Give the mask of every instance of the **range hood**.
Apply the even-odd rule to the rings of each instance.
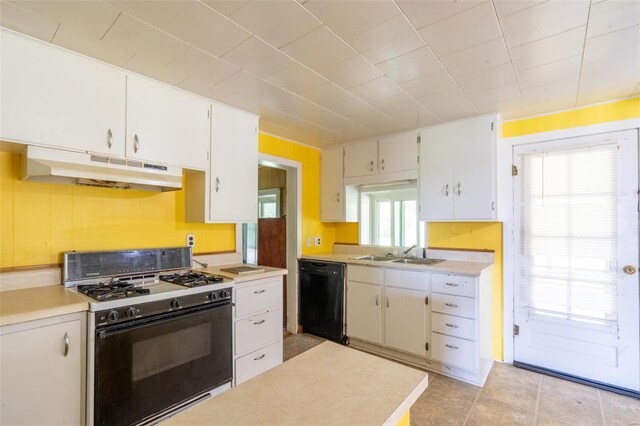
[[[54,183],[58,183],[126,189],[138,189],[156,191],[168,191],[181,189],[182,183],[182,168],[149,164],[142,161],[116,158],[94,154],[74,152],[57,149],[34,146],[28,146],[22,151],[21,162],[21,176],[22,180]]]

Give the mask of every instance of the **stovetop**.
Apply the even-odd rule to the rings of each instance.
[[[225,282],[225,278],[219,275],[209,274],[190,270],[190,271],[165,275],[160,275],[160,280],[187,287],[197,287],[205,285],[211,285]]]

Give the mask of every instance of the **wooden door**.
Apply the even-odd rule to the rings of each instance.
[[[286,216],[279,218],[262,218],[258,219],[258,265],[275,267],[285,269],[287,268],[286,231]],[[283,321],[285,328],[287,319],[286,315],[287,311],[286,306],[286,284],[287,276],[283,276]]]
[[[417,170],[418,165],[417,160],[418,153],[417,132],[414,131],[395,135],[384,137],[379,140],[379,173],[389,173],[414,170]]]
[[[378,143],[377,140],[368,140],[366,141],[351,144],[347,144],[344,148],[344,177],[351,177],[372,175],[378,173],[377,154]]]

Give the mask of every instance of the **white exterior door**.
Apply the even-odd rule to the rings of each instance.
[[[414,354],[420,356],[426,356],[426,335],[427,311],[425,301],[425,295],[423,291],[390,287],[385,287],[385,344],[396,349]]]
[[[417,140],[417,132],[413,131],[385,137],[380,139],[378,143],[379,155],[379,173],[390,173],[411,170],[416,170],[418,165],[417,162],[418,149]]]
[[[452,156],[454,140],[454,132],[455,126],[451,123],[426,128],[421,131],[419,175],[420,207],[420,220],[449,220],[453,218],[454,199],[453,192],[453,186],[454,174]]]
[[[382,286],[378,285],[349,281],[347,285],[347,336],[378,344],[382,344]]]
[[[521,146],[514,149],[514,161],[519,170],[514,182],[514,248],[514,319],[520,333],[514,337],[514,360],[565,374],[636,391],[640,391],[639,310],[638,247],[638,143],[636,131],[628,131]]]
[[[195,169],[206,170],[208,165],[207,153],[209,148],[210,134],[210,105],[208,101],[145,78],[129,75],[127,79],[127,125],[126,156],[131,158]]]
[[[352,177],[372,175],[378,173],[377,154],[378,144],[377,140],[370,140],[352,144],[347,144],[344,148],[344,177]]]
[[[345,221],[345,199],[343,179],[343,147],[338,147],[330,149],[323,150],[321,156],[321,221]]]

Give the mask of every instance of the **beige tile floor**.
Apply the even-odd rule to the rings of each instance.
[[[521,369],[505,364],[495,363],[484,389],[430,372],[430,384],[411,409],[411,425],[576,425],[609,425],[640,426],[640,400],[619,395]],[[323,342],[320,338],[305,334],[284,336],[284,357],[285,361]]]

